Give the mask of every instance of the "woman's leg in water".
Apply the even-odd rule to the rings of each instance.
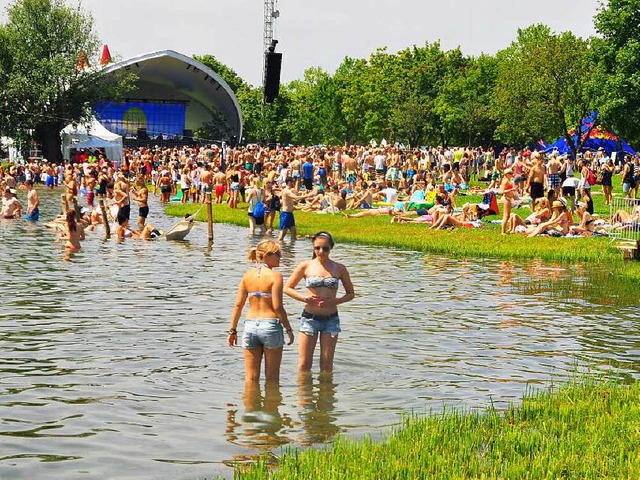
[[[251,349],[244,349],[245,365],[245,381],[258,382],[260,379],[260,373],[261,365],[263,354],[263,347],[259,347]]]
[[[334,335],[329,333],[324,333],[320,335],[320,368],[321,372],[329,372],[333,371],[333,363],[334,355],[338,339],[338,335]]]
[[[311,370],[313,363],[313,356],[318,337],[317,333],[311,336],[301,332],[298,338],[299,346],[299,371],[307,371]]]
[[[280,369],[283,350],[283,346],[275,349],[264,349],[265,365],[265,374],[267,382],[278,382],[279,380]]]

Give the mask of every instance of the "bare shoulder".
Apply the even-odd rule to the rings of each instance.
[[[306,271],[307,268],[311,262],[311,260],[306,260],[301,262],[295,267],[295,269],[293,270],[302,272]]]
[[[341,263],[335,262],[334,262],[336,270],[339,272],[340,276],[341,277],[346,274],[348,274],[348,271],[345,265]]]

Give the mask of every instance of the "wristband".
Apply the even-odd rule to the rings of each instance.
[[[230,335],[237,335],[237,330],[235,329],[230,329],[228,333]]]

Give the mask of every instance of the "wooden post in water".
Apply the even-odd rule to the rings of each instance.
[[[214,241],[213,220],[212,194],[213,193],[210,192],[205,194],[205,200],[207,207],[207,211],[208,233],[208,240],[210,243]]]
[[[67,200],[66,201],[66,196],[65,194],[61,194],[61,204],[62,212],[63,216],[66,216],[66,212],[69,210],[69,206]]]
[[[104,201],[101,197],[99,200],[99,205],[101,212],[103,220],[103,222],[105,230],[105,238],[108,239],[110,238],[110,227],[106,209],[105,206]]]
[[[79,222],[81,218],[82,217],[79,206],[77,200],[77,199],[74,195],[73,200],[73,207],[76,214],[76,218]]]

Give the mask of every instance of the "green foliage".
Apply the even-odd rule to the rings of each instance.
[[[209,67],[225,81],[236,94],[242,89],[246,89],[251,88],[234,70],[216,59],[213,55],[208,54],[203,56],[194,55],[193,58],[197,61]]]
[[[599,66],[597,79],[599,88],[598,97],[599,108],[603,116],[621,135],[637,145],[640,140],[640,28],[640,0],[610,0],[601,6],[595,18],[595,27],[601,37],[593,40],[592,61]]]
[[[640,457],[637,453],[638,433],[640,429],[640,407],[636,401],[640,391],[640,383],[626,385],[585,380],[542,391],[530,391],[525,395],[521,406],[511,406],[505,413],[489,408],[481,412],[446,410],[441,414],[432,413],[425,417],[407,416],[400,426],[383,442],[374,442],[369,438],[355,441],[340,437],[330,448],[287,452],[281,458],[277,469],[273,470],[266,460],[236,471],[236,479],[293,479],[312,478],[335,479],[494,478],[515,479],[578,478],[637,478],[640,474]]]
[[[497,76],[497,58],[482,54],[479,58],[470,58],[465,67],[447,75],[437,100],[437,110],[442,120],[442,128],[453,144],[462,145],[490,144],[492,140],[495,128],[495,122],[490,108]]]
[[[9,134],[32,129],[37,140],[42,144],[45,156],[52,160],[61,160],[59,131],[69,122],[81,122],[87,120],[91,113],[87,106],[104,100],[116,99],[131,87],[132,80],[130,76],[107,81],[98,69],[77,70],[78,56],[83,52],[96,64],[99,41],[93,30],[93,18],[79,6],[69,7],[61,0],[18,0],[7,8],[8,22],[0,27],[0,78],[0,101],[3,111],[2,134]]]
[[[493,107],[494,113],[499,122],[497,130],[498,138],[507,143],[527,143],[534,139],[565,135],[569,141],[568,131],[574,126],[580,127],[583,118],[587,117],[595,106],[591,83],[595,69],[588,57],[589,43],[568,32],[557,34],[550,31],[549,27],[539,24],[519,31],[517,40],[509,47],[498,54],[498,72]],[[574,153],[580,146],[573,145]]]

